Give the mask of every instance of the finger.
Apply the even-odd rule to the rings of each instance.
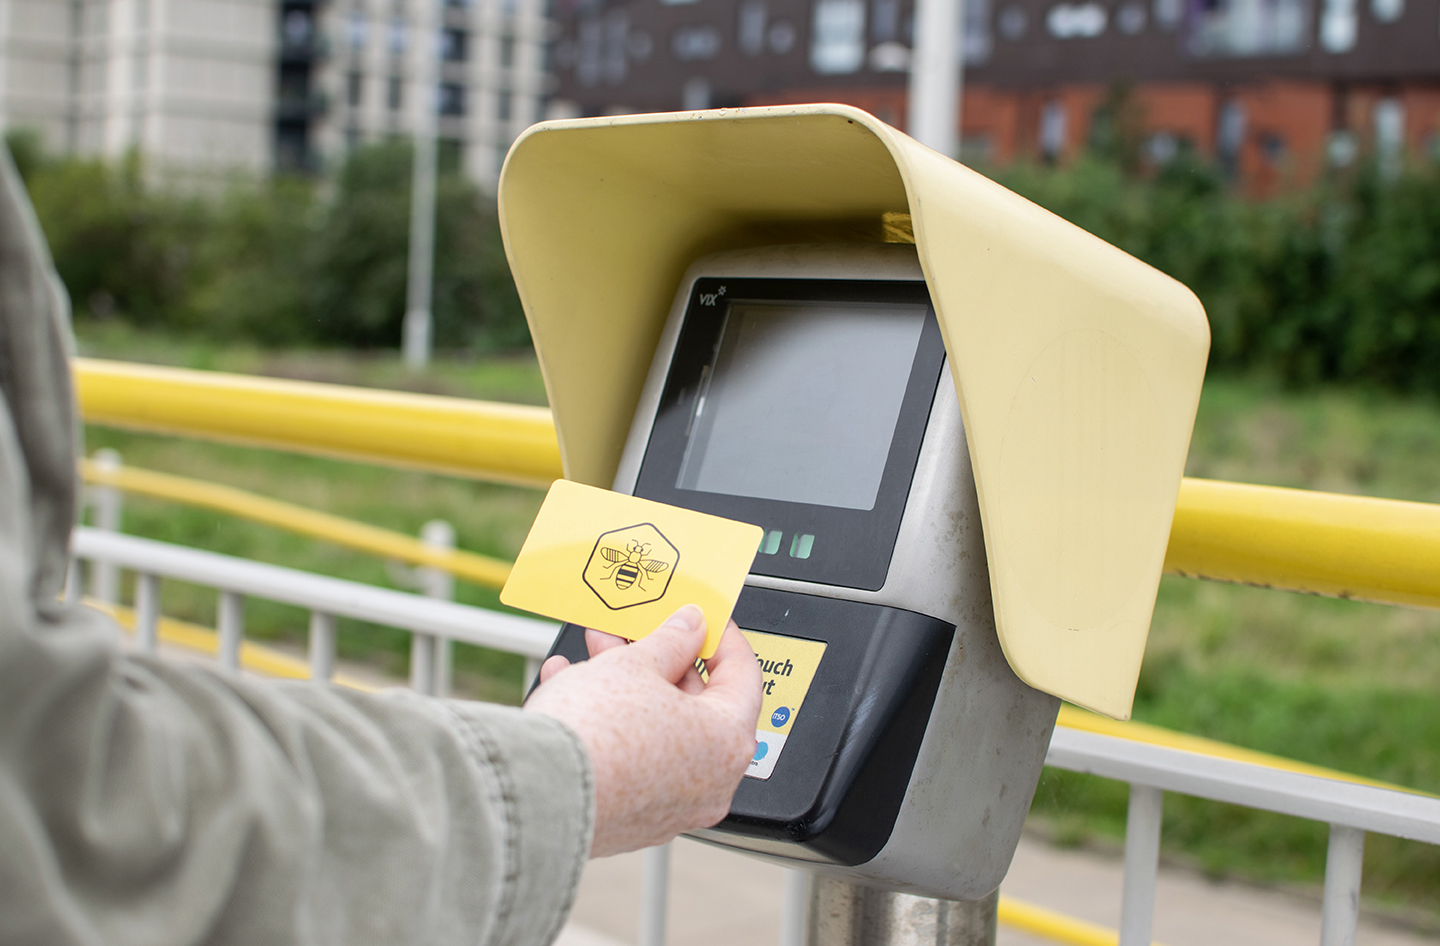
[[[657,629],[628,648],[625,653],[626,658],[644,662],[669,682],[678,684],[687,670],[692,668],[705,639],[705,618],[702,610],[697,605],[687,604],[679,609],[662,623]]]
[[[705,683],[697,669],[692,666],[684,675],[678,683],[678,688],[683,692],[690,695],[697,695],[703,692],[705,688]]]
[[[625,645],[628,641],[618,636],[592,629],[585,629],[585,640],[589,654],[592,658],[605,651]]]
[[[570,665],[570,661],[565,657],[557,654],[546,659],[539,671],[539,682],[543,684]]]
[[[760,710],[762,677],[756,657],[747,640],[733,620],[728,623],[714,654],[707,662],[709,681],[702,697],[716,702],[741,719],[749,721],[757,718]]]

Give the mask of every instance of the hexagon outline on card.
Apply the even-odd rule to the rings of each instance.
[[[619,610],[660,600],[664,597],[679,561],[680,551],[651,523],[645,522],[605,532],[599,536],[583,570],[582,579],[608,609]]]

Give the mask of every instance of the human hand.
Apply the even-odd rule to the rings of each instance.
[[[540,684],[524,707],[560,720],[575,730],[588,750],[594,774],[596,807],[591,857],[602,857],[663,843],[684,831],[714,825],[726,816],[733,795],[755,751],[755,729],[761,701],[761,675],[752,649],[733,621],[728,624],[714,656],[707,661],[708,684],[693,666],[706,636],[703,612],[695,605],[685,605],[648,636],[628,646],[621,638],[591,630],[585,632],[591,659],[573,666],[559,654],[548,659],[540,670]]]

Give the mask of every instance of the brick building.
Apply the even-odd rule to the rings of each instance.
[[[962,158],[1000,164],[1020,158],[1065,160],[1092,139],[1097,121],[1114,121],[1117,102],[1126,110],[1145,159],[1159,164],[1186,146],[1215,158],[1258,191],[1312,179],[1328,164],[1344,166],[1372,154],[1388,165],[1440,159],[1440,0],[967,0],[964,17],[965,79],[962,111]],[[558,0],[554,65],[559,82],[551,113],[590,114],[830,100],[855,104],[900,127],[904,125],[913,0]]]

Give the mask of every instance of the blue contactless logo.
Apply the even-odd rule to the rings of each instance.
[[[772,713],[771,720],[772,725],[778,728],[783,726],[789,721],[791,714],[791,710],[787,707],[779,707]]]
[[[769,744],[764,741],[759,741],[754,755],[752,761],[757,762],[761,761],[768,754]]]

